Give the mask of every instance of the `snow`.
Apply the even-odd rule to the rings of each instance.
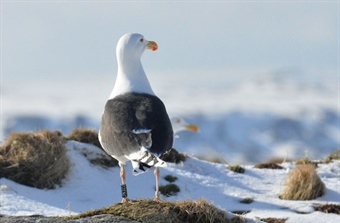
[[[250,165],[242,166],[247,170],[242,174],[233,172],[227,169],[227,164],[216,164],[190,157],[186,161],[180,164],[170,164],[165,168],[161,168],[161,185],[167,184],[163,177],[170,174],[179,178],[175,183],[182,189],[177,195],[170,197],[161,196],[161,199],[170,201],[191,200],[204,198],[228,212],[237,211],[251,211],[244,216],[250,219],[273,217],[278,218],[288,218],[287,223],[292,222],[309,223],[318,218],[318,222],[336,222],[340,221],[340,215],[330,214],[314,211],[313,205],[331,203],[340,204],[340,160],[327,164],[319,164],[317,171],[327,188],[326,195],[311,201],[292,201],[282,200],[278,198],[283,189],[285,177],[295,164],[286,162],[281,165],[286,169],[257,169]],[[72,141],[68,141],[66,145],[68,155],[71,161],[71,170],[61,186],[55,189],[45,190],[24,186],[4,178],[0,178],[0,214],[17,216],[23,215],[65,216],[108,206],[121,201],[119,167],[105,168],[91,164],[84,154],[91,154],[91,157],[102,154],[101,150],[92,145]],[[127,166],[127,186],[130,199],[147,198],[154,198],[155,179],[152,171],[138,176],[133,176],[130,162]],[[239,203],[244,198],[251,198],[255,202],[248,204]]]
[[[184,73],[178,72],[169,74],[147,74],[155,92],[164,102],[171,117],[182,117],[188,122],[199,126],[200,133],[179,132],[173,147],[192,156],[223,158],[230,165],[241,164],[247,170],[243,175],[229,171],[224,164],[215,164],[192,158],[180,165],[170,165],[160,171],[162,177],[170,174],[179,177],[175,183],[182,189],[178,196],[161,198],[172,201],[204,198],[229,212],[237,210],[250,212],[244,216],[254,219],[266,217],[289,218],[287,222],[328,222],[336,222],[340,220],[339,215],[321,213],[313,211],[313,204],[340,203],[340,161],[321,165],[317,170],[327,188],[327,194],[313,201],[285,201],[278,198],[284,184],[284,180],[290,170],[295,167],[293,163],[284,163],[285,170],[268,170],[254,169],[253,165],[274,158],[284,158],[294,160],[306,157],[310,159],[324,159],[340,145],[339,77],[320,77],[316,79],[304,77],[300,74],[266,74],[211,73],[207,79],[204,73]],[[1,105],[0,140],[4,141],[12,132],[30,132],[42,129],[61,130],[65,136],[77,127],[86,127],[98,130],[103,109],[114,83],[114,74],[110,80],[101,76],[49,80],[45,79],[13,83],[7,82],[1,83]],[[7,179],[0,178],[0,214],[13,215],[26,215],[39,214],[49,216],[74,214],[114,204],[121,201],[119,169],[94,166],[84,157],[83,153],[93,156],[98,152],[95,147],[71,141],[66,144],[72,163],[71,171],[61,187],[53,190],[41,190],[17,184]],[[133,199],[154,197],[154,176],[151,172],[135,177],[128,173],[127,181],[129,197]],[[250,197],[255,201],[250,204],[243,204],[238,201]],[[132,173],[132,167],[128,164],[127,171]],[[168,183],[162,178],[161,184]]]

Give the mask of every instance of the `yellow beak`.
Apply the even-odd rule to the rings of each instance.
[[[199,132],[199,127],[195,125],[188,125],[184,127],[189,131],[195,132]]]
[[[156,42],[152,41],[148,41],[148,45],[147,43],[146,48],[152,50],[152,51],[156,51],[158,48],[158,46]]]

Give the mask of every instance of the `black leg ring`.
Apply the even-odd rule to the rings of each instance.
[[[122,196],[123,198],[127,198],[127,189],[126,184],[122,184],[121,187]]]

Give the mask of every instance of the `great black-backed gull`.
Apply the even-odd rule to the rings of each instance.
[[[119,161],[120,171],[122,196],[123,198],[122,202],[128,201],[126,182],[126,176],[125,165],[127,161],[131,161],[133,168],[133,174],[137,175],[144,172],[155,166],[156,187],[155,200],[160,200],[159,183],[160,167],[165,167],[166,163],[158,157],[173,146],[173,129],[165,107],[163,103],[154,93],[142,66],[141,57],[145,49],[149,49],[153,51],[158,50],[158,45],[153,41],[148,41],[141,34],[133,33],[129,33],[122,36],[118,42],[116,49],[118,67],[118,71],[115,84],[111,94],[106,104],[102,117],[99,135],[99,139],[102,146],[107,153]]]

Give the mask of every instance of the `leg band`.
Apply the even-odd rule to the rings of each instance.
[[[121,188],[122,196],[123,198],[127,198],[127,189],[126,184],[121,184]]]

